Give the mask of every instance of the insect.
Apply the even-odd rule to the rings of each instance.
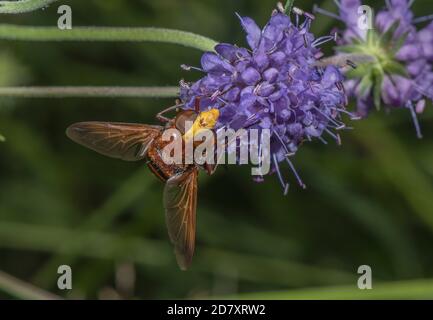
[[[211,109],[199,113],[199,101],[197,98],[195,110],[181,110],[179,101],[175,106],[168,108],[157,114],[156,118],[166,126],[107,122],[82,122],[71,125],[66,132],[67,136],[75,142],[106,156],[129,161],[147,160],[147,164],[152,173],[159,179],[165,183],[163,201],[168,232],[171,241],[174,246],[175,255],[179,266],[182,270],[186,270],[191,264],[195,246],[196,213],[197,199],[197,180],[199,169],[203,169],[210,175],[214,173],[217,165],[209,164],[199,165],[194,162],[190,164],[168,164],[163,160],[166,152],[164,148],[169,142],[163,138],[164,131],[170,129],[177,129],[180,134],[172,139],[182,139],[182,145],[188,139],[192,138],[203,129],[213,130],[217,122],[219,115],[218,109]],[[171,119],[164,116],[167,112],[177,110],[176,116]],[[190,121],[194,124],[186,131],[186,121]],[[183,154],[186,149],[182,148]]]

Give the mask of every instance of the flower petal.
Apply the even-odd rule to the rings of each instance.
[[[202,67],[205,72],[230,72],[234,69],[233,68],[230,64],[220,58],[217,54],[209,52],[207,52],[202,56],[201,61],[201,63]]]
[[[231,62],[234,62],[237,58],[236,54],[238,50],[234,45],[223,43],[219,44],[215,47],[216,52],[220,55],[225,59]]]
[[[407,101],[415,98],[416,92],[415,92],[412,80],[404,77],[398,76],[393,76],[391,81],[390,77],[386,76],[384,79],[382,89],[382,98],[387,105],[391,106],[400,107],[405,106]]]
[[[326,88],[336,85],[334,84],[343,80],[343,78],[339,70],[334,66],[331,65],[326,67],[325,71],[323,76],[322,83]]]
[[[342,0],[338,3],[340,3],[339,7],[340,11],[340,16],[343,20],[348,26],[357,26],[359,17],[358,12],[358,8],[362,5],[360,0]]]
[[[242,73],[241,77],[244,82],[248,85],[254,85],[259,82],[261,78],[260,74],[255,68],[249,67]]]
[[[238,14],[236,12],[236,14],[240,20],[243,28],[247,34],[247,41],[249,45],[253,50],[257,48],[259,44],[261,36],[261,31],[259,27],[257,25],[254,20],[248,17],[242,17]]]
[[[274,83],[277,80],[279,73],[278,69],[274,68],[270,68],[263,72],[263,78],[270,83]]]

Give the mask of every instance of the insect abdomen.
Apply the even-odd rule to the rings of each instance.
[[[166,182],[170,177],[155,163],[151,161],[149,161],[147,165],[154,175],[163,182]]]
[[[156,177],[162,181],[165,182],[172,177],[182,172],[184,172],[192,165],[178,164],[168,164],[164,162],[163,158],[164,158],[163,154],[165,151],[164,149],[170,141],[163,141],[161,137],[156,139],[149,148],[147,155],[148,161],[148,165],[149,169],[153,172]]]

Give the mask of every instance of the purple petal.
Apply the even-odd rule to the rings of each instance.
[[[267,82],[262,82],[260,85],[258,92],[258,96],[259,95],[263,97],[267,97],[271,95],[275,90],[275,86],[274,85]]]
[[[237,100],[240,94],[240,89],[237,87],[234,88],[230,90],[224,95],[224,99],[228,101],[233,101]]]
[[[269,100],[271,101],[275,101],[280,99],[287,91],[286,89],[281,88],[277,90],[276,90],[269,96]],[[286,101],[286,105],[287,107],[287,103]]]
[[[288,15],[281,13],[279,13],[272,16],[268,24],[269,25],[276,26],[282,29],[289,28],[292,24],[290,19]]]
[[[286,59],[286,55],[281,51],[276,51],[278,52],[273,53],[270,57],[273,62],[278,65],[283,65]]]
[[[340,16],[343,20],[348,26],[357,26],[359,17],[358,12],[358,8],[362,5],[360,0],[341,0],[340,3],[339,10],[340,8]]]
[[[230,122],[233,117],[235,116],[236,112],[236,105],[234,104],[230,104],[223,107],[220,111],[219,121],[224,123],[226,122]]]
[[[420,75],[423,71],[427,71],[432,68],[428,64],[424,59],[419,59],[415,61],[408,64],[407,67],[407,71],[408,71],[410,75],[415,76],[413,77]]]
[[[423,99],[419,101],[418,101],[415,108],[416,112],[416,113],[420,114],[423,113],[426,105],[426,101],[427,100]]]
[[[323,77],[322,82],[325,87],[328,88],[335,85],[335,83],[343,81],[343,80],[342,76],[340,72],[336,67],[331,65],[326,67]]]
[[[201,63],[202,67],[205,72],[230,72],[234,69],[233,68],[230,64],[220,58],[217,54],[209,52],[205,52],[207,53],[204,53],[201,59]]]
[[[403,61],[406,61],[418,59],[422,57],[423,52],[422,48],[419,43],[412,43],[410,44],[406,44],[400,48],[400,49],[396,55],[396,58]]]
[[[268,56],[265,52],[259,52],[261,53],[257,53],[254,57],[254,61],[259,69],[262,70],[266,69],[269,65],[269,61]]]
[[[422,48],[423,53],[425,58],[430,59],[428,60],[433,61],[433,22],[431,22],[427,27],[423,29],[418,32],[417,39],[419,42]]]
[[[264,81],[265,80],[269,82],[269,83],[273,83],[277,80],[279,73],[278,69],[274,68],[268,68],[263,74]]]
[[[374,106],[374,104],[370,96],[368,98],[360,97],[358,97],[357,102],[357,115],[362,118],[368,117],[367,116],[369,112]]]
[[[220,43],[222,44],[218,44],[215,48],[216,52],[222,56],[225,59],[231,62],[234,62],[237,58],[236,54],[238,50],[236,47],[230,44]]]
[[[382,97],[385,103],[390,106],[399,107],[404,106],[408,100],[413,100],[415,97],[415,93],[412,80],[399,76],[392,76],[392,82],[389,76],[384,78],[382,89]]]
[[[377,28],[381,31],[384,32],[390,28],[394,23],[399,22],[399,25],[397,29],[394,34],[395,37],[401,37],[404,33],[409,31],[414,32],[416,31],[412,24],[413,14],[410,9],[409,4],[407,0],[390,0],[390,7],[385,10],[380,11],[377,15],[375,20]]]
[[[254,85],[258,82],[259,82],[261,78],[260,74],[255,68],[249,67],[242,73],[241,77],[244,82],[248,85]]]
[[[260,41],[261,35],[261,30],[257,25],[254,20],[248,17],[242,17],[238,14],[236,14],[240,20],[243,28],[247,34],[247,41],[249,45],[253,50],[257,48]]]
[[[319,137],[322,133],[319,129],[312,125],[310,126],[309,126],[305,128],[305,132],[310,136],[315,137]]]
[[[286,15],[281,13],[274,15],[264,29],[263,34],[264,37],[270,40],[275,43],[281,41],[284,35],[284,30],[289,28],[291,24],[290,18]]]
[[[260,127],[262,127],[264,129],[268,129],[272,127],[272,120],[268,117],[270,116],[264,116],[262,119],[261,124],[260,122]]]
[[[253,94],[246,94],[242,96],[240,106],[241,109],[245,109],[249,108],[255,104],[257,100],[257,97]]]

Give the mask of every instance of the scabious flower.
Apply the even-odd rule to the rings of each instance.
[[[356,97],[357,101],[357,113],[364,118],[374,107],[378,108],[383,104],[386,109],[401,108],[408,108],[413,118],[418,137],[422,137],[416,114],[422,113],[426,104],[426,99],[433,99],[433,74],[432,70],[433,54],[433,23],[418,31],[415,25],[425,21],[432,20],[433,16],[415,18],[410,8],[415,0],[386,0],[386,8],[378,12],[373,22],[373,29],[363,30],[359,28],[358,23],[361,17],[357,12],[362,4],[360,0],[341,0],[336,2],[339,8],[339,16],[319,8],[315,8],[316,11],[338,19],[345,23],[346,27],[336,49],[339,54],[363,54],[373,58],[366,63],[360,64],[357,69],[349,71],[346,75],[349,79],[344,84],[349,95]]]
[[[201,68],[195,68],[205,73],[204,77],[194,83],[181,82],[181,99],[187,108],[193,109],[196,98],[200,98],[200,109],[217,108],[221,111],[217,126],[236,129],[269,129],[271,133],[271,148],[272,172],[277,175],[286,193],[289,185],[283,177],[280,167],[281,162],[286,162],[293,171],[300,185],[305,188],[289,157],[295,154],[303,141],[316,138],[326,143],[324,132],[340,143],[340,136],[334,130],[344,129],[345,125],[341,121],[341,114],[348,113],[345,109],[347,99],[342,85],[343,77],[339,69],[331,65],[324,68],[318,66],[317,61],[322,55],[319,45],[334,39],[334,35],[317,38],[309,31],[314,16],[294,7],[294,22],[282,9],[274,11],[270,20],[262,31],[251,18],[238,16],[247,37],[249,49],[226,43],[217,44],[214,52],[208,52],[203,55],[201,61]],[[187,70],[193,67],[184,66]]]

